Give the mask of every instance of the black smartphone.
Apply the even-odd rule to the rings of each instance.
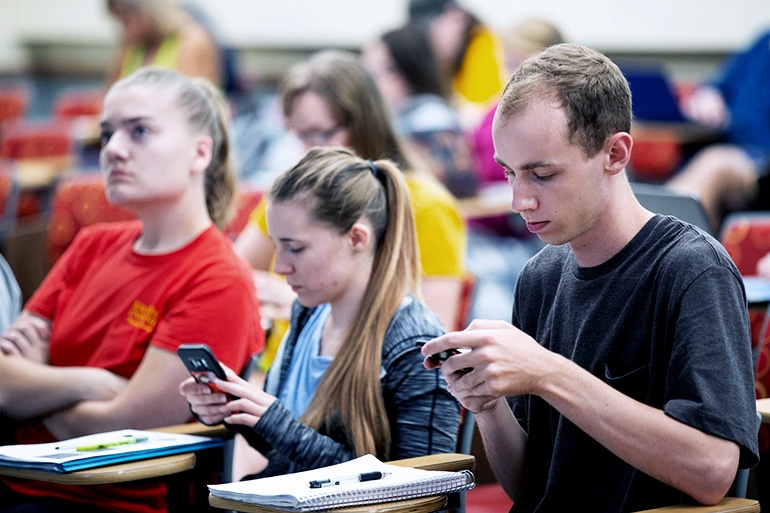
[[[196,379],[197,382],[211,387],[213,390],[217,391],[213,384],[214,378],[226,380],[226,374],[211,350],[206,344],[183,344],[178,347],[177,352],[192,376]]]
[[[430,355],[430,358],[435,360],[439,362],[443,362],[451,356],[462,353],[461,351],[454,348],[452,348]],[[429,341],[425,340],[419,340],[414,343],[417,347],[421,348]]]

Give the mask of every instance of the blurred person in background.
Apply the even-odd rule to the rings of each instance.
[[[107,0],[107,8],[110,14],[120,24],[121,34],[117,55],[107,75],[108,86],[143,66],[154,66],[173,70],[190,77],[203,77],[220,87],[224,88],[224,66],[219,45],[207,28],[184,8],[173,0]]]
[[[714,227],[718,230],[725,214],[737,210],[770,210],[770,106],[770,31],[761,33],[749,46],[730,57],[723,65],[714,79],[702,84],[684,98],[681,105],[683,114],[694,121],[721,131],[720,141],[703,147],[666,185],[683,193],[697,195],[710,217]]]
[[[21,311],[22,303],[22,293],[18,282],[10,266],[4,257],[0,254],[0,332],[3,332],[13,321]]]
[[[560,30],[552,23],[539,18],[529,18],[516,23],[503,33],[501,39],[503,44],[505,68],[508,76],[512,75],[519,67],[523,61],[539,53],[549,46],[564,42],[563,36]],[[491,134],[492,122],[497,106],[496,102],[493,107],[489,109],[479,125],[473,132],[473,141],[475,164],[480,184],[499,182],[505,182],[506,178],[500,166],[494,159],[494,148]]]
[[[477,278],[477,292],[471,313],[472,318],[488,318],[507,320],[510,316],[512,298],[510,293],[525,261],[542,247],[541,241],[528,232],[520,215],[509,212],[469,220],[468,268]],[[563,37],[560,31],[554,24],[539,18],[529,18],[513,24],[502,35],[507,74],[512,75],[526,59],[539,53],[549,46],[562,42]],[[494,158],[495,152],[492,137],[492,123],[497,107],[496,102],[488,111],[472,135],[472,147],[479,189],[496,184],[507,189],[507,179],[501,166]]]
[[[473,196],[476,192],[476,177],[468,139],[461,127],[459,115],[447,101],[436,61],[424,30],[413,24],[383,33],[380,37],[364,46],[362,54],[363,63],[374,78],[382,95],[392,114],[394,129],[427,165],[431,172],[457,197]]]
[[[408,20],[412,23],[425,28],[438,63],[441,74],[461,115],[462,122],[466,130],[476,125],[488,106],[496,101],[502,91],[505,82],[502,49],[498,36],[483,23],[478,17],[455,0],[410,0],[408,6]]]

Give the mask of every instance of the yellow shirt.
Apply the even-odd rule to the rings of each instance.
[[[406,175],[415,221],[417,240],[423,277],[450,277],[462,279],[465,275],[465,257],[467,240],[466,225],[455,199],[445,188],[427,179],[416,176]]]
[[[179,38],[175,36],[169,36],[164,39],[155,54],[149,62],[145,62],[146,54],[146,50],[143,46],[137,45],[133,45],[129,47],[124,58],[121,70],[121,78],[130,74],[145,65],[175,70],[179,51]]]
[[[486,105],[497,99],[505,84],[503,76],[504,69],[501,44],[494,34],[487,29],[480,28],[471,38],[460,68],[453,82],[453,88],[455,92],[462,100],[472,103]]]

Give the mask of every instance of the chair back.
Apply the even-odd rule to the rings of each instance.
[[[234,240],[246,226],[248,223],[250,215],[261,199],[263,195],[263,191],[248,185],[241,183],[236,198],[236,210],[234,216],[223,231],[231,240]]]
[[[733,212],[725,216],[719,237],[720,241],[730,255],[741,274],[745,276],[757,275],[757,262],[770,251],[770,211],[754,211],[752,212]]]
[[[100,222],[111,222],[135,219],[135,215],[131,212],[113,205],[107,201],[103,180],[100,174],[95,172],[80,172],[65,177],[57,184],[51,204],[51,210],[46,232],[46,243],[49,265],[53,265],[69,246],[77,233],[82,228]]]
[[[0,148],[0,157],[11,160],[35,159],[59,157],[70,157],[75,155],[75,142],[70,121],[50,119],[42,121],[14,120],[4,123]]]
[[[468,270],[463,278],[460,299],[458,306],[457,322],[455,328],[457,331],[465,329],[470,322],[470,314],[472,310],[473,301],[475,297],[476,285],[476,276]]]
[[[710,220],[699,199],[693,195],[681,194],[673,191],[661,185],[633,183],[632,187],[635,195],[639,202],[647,209],[656,213],[674,216],[703,230],[713,236],[716,235]]]
[[[0,88],[0,123],[9,120],[22,118],[26,116],[30,98],[30,93],[29,88],[23,85],[14,85]]]
[[[475,418],[472,412],[461,406],[461,412],[457,440],[457,453],[466,454],[471,454],[472,441],[475,428]]]
[[[17,213],[19,217],[38,214],[47,210],[48,193],[59,177],[66,171],[76,166],[78,158],[78,149],[73,133],[71,123],[67,120],[56,120],[52,119],[31,121],[24,119],[18,119],[3,123],[0,141],[0,158],[12,162],[16,168],[15,174],[21,190],[18,203]]]
[[[652,129],[636,128],[633,133],[634,141],[633,150],[629,163],[629,174],[635,180],[648,182],[661,183],[670,177],[679,166],[683,157],[683,151],[679,139],[671,130],[661,129]]]
[[[457,439],[457,453],[471,455],[472,444],[475,427],[475,418],[472,412],[461,406],[461,411]],[[450,495],[448,505],[450,509],[446,510],[450,513],[465,513],[467,502],[466,490],[458,493]]]
[[[111,204],[107,199],[103,179],[99,173],[91,172],[80,172],[62,178],[57,185],[51,204],[51,211],[47,229],[46,241],[49,264],[53,265],[69,246],[77,233],[82,228],[100,222],[111,222],[135,219],[134,213]],[[233,240],[247,224],[249,215],[259,201],[262,195],[261,191],[241,186],[236,197],[236,215],[224,230],[225,234]]]
[[[757,265],[760,259],[770,252],[770,211],[759,211],[745,212],[739,211],[728,214],[723,221],[719,236],[720,241],[730,256],[742,276],[753,276],[757,274]],[[751,327],[752,344],[757,370],[756,382],[757,386],[757,397],[768,397],[767,386],[765,382],[770,376],[764,376],[768,373],[767,364],[767,355],[770,347],[766,347],[765,340],[767,332],[768,310],[765,304],[749,303],[749,319]]]
[[[66,118],[91,117],[100,116],[104,97],[104,90],[101,88],[81,88],[69,89],[62,92],[57,96],[52,109],[53,116],[57,118]]]

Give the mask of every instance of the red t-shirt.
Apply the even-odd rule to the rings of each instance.
[[[149,344],[173,352],[182,343],[204,343],[209,345],[218,359],[231,368],[241,370],[251,355],[264,347],[264,338],[251,271],[247,263],[234,252],[231,241],[213,226],[183,248],[164,255],[139,255],[131,247],[141,231],[141,221],[107,223],[83,229],[26,305],[25,309],[54,321],[49,350],[51,364],[58,366],[87,366],[103,368],[128,378],[136,371]],[[86,502],[105,509],[137,513],[165,511],[165,487],[156,485],[126,485],[60,486],[7,479],[6,484],[17,492],[36,497],[51,496]],[[55,440],[40,422],[20,426],[16,433],[16,443],[41,443]],[[148,401],[166,401],[161,397],[148,397]]]

